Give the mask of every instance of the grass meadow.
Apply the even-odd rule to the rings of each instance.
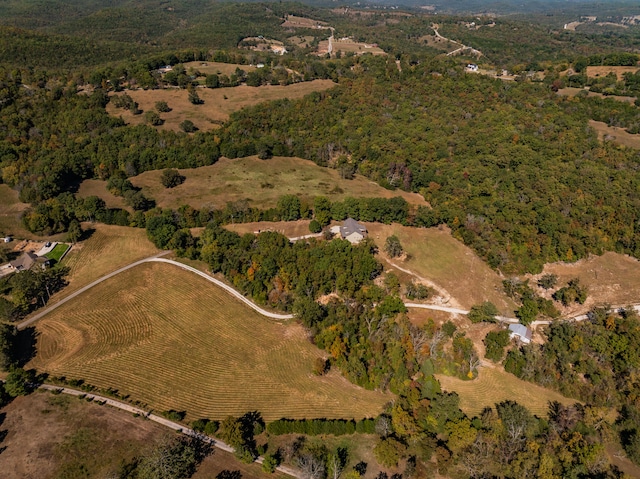
[[[302,418],[308,417],[357,418],[377,415],[392,395],[362,389],[352,385],[335,370],[322,377],[313,376],[312,363],[322,353],[308,341],[304,328],[295,324],[282,324],[262,317],[202,278],[167,264],[144,264],[104,282],[59,308],[37,323],[38,341],[36,358],[28,365],[51,374],[81,379],[100,387],[113,387],[159,411],[172,409],[187,411],[187,420],[203,417],[218,419],[258,409],[268,421],[283,417]]]

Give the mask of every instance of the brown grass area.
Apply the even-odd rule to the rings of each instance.
[[[314,39],[314,37],[312,36],[293,36],[286,39],[289,43],[294,45],[300,48],[306,48],[310,46]]]
[[[609,252],[601,256],[592,256],[574,263],[554,263],[545,265],[544,269],[542,274],[552,273],[557,275],[559,279],[558,286],[563,286],[572,278],[578,277],[581,283],[589,288],[587,302],[578,310],[585,311],[596,305],[610,304],[616,306],[623,306],[628,304],[640,302],[640,262],[630,256]],[[540,275],[531,277],[534,284]]]
[[[87,179],[81,183],[77,193],[77,197],[85,198],[91,196],[96,196],[104,200],[107,207],[110,208],[116,208],[125,209],[131,211],[130,207],[126,206],[123,198],[114,195],[106,189],[106,181],[93,179]]]
[[[385,197],[403,196],[409,203],[426,205],[424,198],[419,194],[387,190],[361,176],[357,176],[352,180],[341,179],[337,171],[329,168],[320,167],[310,161],[297,158],[277,157],[267,160],[259,160],[256,156],[233,160],[222,159],[213,165],[194,169],[183,169],[179,171],[187,178],[183,184],[171,189],[164,188],[160,182],[161,170],[149,171],[130,179],[134,185],[142,188],[145,194],[155,199],[159,206],[175,208],[185,204],[198,208],[205,206],[223,207],[230,201],[248,199],[250,206],[266,208],[275,206],[279,197],[286,194],[295,194],[304,199],[312,200],[316,196],[322,195],[330,197],[334,201],[343,199],[348,196],[359,197]]]
[[[386,52],[379,47],[364,43],[355,42],[348,40],[343,41],[335,40],[332,43],[333,50],[332,54],[334,54],[338,51],[345,53],[352,52],[356,54],[361,54],[370,53],[374,55],[386,55]],[[328,40],[318,42],[318,52],[322,52],[326,53],[328,50]]]
[[[3,479],[10,479],[62,477],[60,473],[66,469],[71,474],[63,477],[78,477],[72,472],[80,472],[71,466],[81,463],[87,465],[91,475],[81,477],[107,477],[108,473],[117,469],[121,459],[130,461],[136,454],[146,449],[148,444],[154,442],[167,432],[166,428],[152,422],[134,418],[131,414],[66,396],[39,392],[29,396],[17,398],[1,411],[7,415],[1,427],[8,432],[2,444],[3,450],[0,459]],[[86,453],[76,457],[74,449],[69,450],[73,443],[86,449]]]
[[[84,230],[95,229],[90,237],[86,240],[73,246],[63,261],[63,265],[70,267],[69,285],[57,295],[53,297],[53,301],[64,297],[76,290],[107,274],[135,261],[160,252],[148,239],[144,229],[98,224],[82,224]]]
[[[592,120],[589,120],[589,125],[597,132],[599,140],[603,141],[605,140],[609,140],[621,145],[631,148],[640,149],[640,135],[628,133],[625,129],[616,127],[610,127],[605,123]]]
[[[0,184],[0,235],[10,235],[21,238],[31,238],[35,236],[26,230],[22,225],[21,218],[22,213],[30,206],[21,202],[18,198],[18,192],[12,189],[7,184]]]
[[[56,310],[38,323],[38,354],[29,366],[58,375],[83,379],[92,384],[103,387],[112,386],[160,411],[171,409],[188,411],[188,421],[198,417],[217,419],[258,409],[267,421],[281,418],[328,417],[333,418],[375,416],[392,396],[355,387],[335,371],[321,378],[312,374],[312,363],[323,354],[309,342],[303,328],[296,324],[284,325],[262,317],[201,277],[166,264],[144,264],[104,282]]]
[[[418,42],[423,43],[430,47],[448,52],[453,51],[459,48],[459,44],[452,42],[449,40],[433,35],[425,35],[416,39]]]
[[[300,221],[284,222],[257,222],[237,224],[225,225],[225,228],[236,232],[241,235],[243,234],[267,231],[273,231],[278,232],[290,238],[295,237],[303,236],[311,234],[309,227],[310,220],[298,220]]]
[[[172,111],[159,114],[165,123],[157,128],[161,129],[178,131],[180,123],[184,120],[189,119],[201,130],[211,130],[220,122],[227,120],[231,113],[244,107],[258,104],[267,101],[285,98],[296,99],[315,91],[323,91],[336,85],[332,80],[316,80],[308,82],[303,82],[285,86],[270,86],[250,87],[245,85],[229,88],[198,88],[197,93],[204,103],[200,105],[194,105],[189,102],[187,90],[177,88],[153,90],[131,90],[126,92],[139,104],[139,108],[144,111],[155,110],[155,103],[159,101],[166,101]],[[144,123],[144,113],[140,115],[133,115],[130,111],[113,107],[113,103],[109,103],[106,108],[108,113],[114,116],[120,116],[129,124],[137,125]]]
[[[624,74],[629,72],[634,73],[639,70],[639,66],[588,66],[586,70],[587,77],[594,77],[605,76],[610,73],[615,73],[618,81],[622,80]]]
[[[184,63],[183,65],[187,71],[192,68],[206,75],[212,74],[225,75],[230,76],[235,73],[236,69],[238,68],[247,72],[253,71],[257,67],[250,65],[246,65],[205,61],[207,62],[199,61],[198,61]]]
[[[470,249],[454,238],[446,228],[414,228],[397,225],[366,224],[370,235],[381,249],[387,237],[396,234],[404,249],[409,255],[409,259],[402,261],[393,260],[398,265],[417,274],[435,283],[446,290],[453,297],[450,306],[454,306],[454,300],[461,307],[466,309],[483,301],[492,301],[500,311],[511,316],[515,305],[502,292],[502,278],[483,261]]]
[[[51,477],[107,477],[119,467],[121,461],[131,461],[134,457],[147,453],[153,445],[167,437],[173,436],[173,432],[157,423],[134,417],[130,414],[107,406],[101,406],[73,397],[42,392],[18,398],[0,411],[7,415],[1,427],[8,432],[1,446],[6,448],[2,453],[2,479],[18,479],[30,478],[47,479]],[[240,462],[230,453],[215,449],[201,464],[193,478],[211,478],[224,469],[240,471],[244,479],[258,479],[267,477],[257,464],[246,465]],[[84,475],[79,471],[82,466],[86,467]],[[274,477],[287,477],[279,472]]]
[[[322,27],[327,28],[328,24],[325,22],[304,17],[300,17],[293,15],[287,15],[285,22],[281,23],[281,27],[286,28],[311,28]]]
[[[563,96],[574,97],[583,91],[588,91],[587,96],[589,97],[610,98],[615,100],[632,104],[634,103],[636,98],[627,96],[605,95],[601,93],[596,92],[592,92],[584,88],[571,87],[567,87],[558,90],[558,94]]]
[[[505,400],[513,400],[526,407],[534,414],[541,416],[546,415],[548,408],[548,401],[557,401],[563,404],[574,404],[576,400],[567,398],[556,392],[529,382],[523,381],[503,370],[499,366],[481,367],[477,380],[465,381],[448,376],[436,375],[443,389],[447,391],[454,391],[460,395],[460,408],[471,417],[479,414],[484,407],[491,406]]]

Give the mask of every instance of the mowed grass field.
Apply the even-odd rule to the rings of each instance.
[[[168,264],[144,264],[108,280],[59,308],[37,323],[38,341],[36,358],[28,365],[51,374],[83,379],[89,383],[103,387],[114,387],[160,411],[172,409],[188,411],[187,420],[203,417],[218,419],[258,409],[268,421],[283,417],[302,418],[306,417],[357,418],[378,415],[391,395],[362,389],[352,385],[336,371],[320,378],[312,374],[312,364],[322,353],[308,341],[304,328],[295,324],[281,324],[262,317],[201,277]]]
[[[333,201],[341,200],[348,196],[357,197],[380,197],[389,198],[400,195],[412,204],[427,204],[419,194],[388,190],[357,174],[353,180],[342,179],[336,170],[319,166],[311,161],[298,158],[284,157],[275,157],[268,160],[261,160],[253,156],[239,159],[222,159],[213,165],[192,169],[182,169],[178,171],[187,178],[184,183],[174,188],[168,189],[163,187],[160,180],[162,172],[160,170],[148,171],[130,179],[134,186],[142,188],[144,194],[154,199],[159,207],[174,208],[187,204],[195,208],[208,207],[222,208],[230,201],[249,199],[249,205],[263,209],[276,206],[278,198],[287,194],[295,194],[302,198],[312,201],[315,196],[327,196]]]
[[[86,240],[76,244],[63,260],[63,265],[70,267],[69,285],[57,295],[53,297],[52,301],[62,298],[101,277],[109,273],[140,259],[154,255],[160,251],[148,240],[145,230],[134,228],[110,225],[85,223],[81,226],[86,230],[94,229],[90,237]]]
[[[467,309],[484,301],[492,301],[504,315],[512,316],[515,305],[502,291],[502,278],[471,250],[453,237],[447,229],[431,228],[427,229],[406,227],[397,224],[387,225],[367,223],[369,235],[382,250],[387,237],[395,234],[410,257],[406,260],[393,260],[397,265],[433,282],[446,290],[457,304],[450,304],[450,306],[458,306]]]
[[[165,123],[157,128],[162,129],[180,131],[179,124],[186,119],[191,120],[197,128],[204,131],[216,128],[217,124],[228,119],[231,113],[244,107],[258,104],[266,101],[286,98],[293,99],[301,98],[314,91],[324,91],[336,85],[332,80],[316,80],[308,82],[303,82],[285,86],[277,86],[269,85],[257,87],[242,85],[236,87],[211,89],[207,88],[198,88],[197,92],[204,104],[194,105],[189,102],[187,90],[178,88],[151,90],[133,90],[125,92],[139,104],[139,108],[144,111],[155,111],[155,103],[164,100],[173,111],[159,114]],[[137,125],[144,123],[144,113],[139,115],[133,115],[130,111],[114,107],[110,102],[106,108],[108,113],[116,117],[120,116],[129,124]]]
[[[546,416],[549,401],[557,401],[563,404],[572,404],[579,401],[567,398],[559,393],[520,379],[506,372],[498,366],[480,368],[478,379],[467,381],[443,375],[436,375],[441,384],[443,390],[456,392],[460,397],[460,408],[471,417],[476,416],[487,406],[493,407],[497,403],[506,400],[513,400],[526,407],[534,414],[541,416]]]

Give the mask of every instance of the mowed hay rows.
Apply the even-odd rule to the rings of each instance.
[[[146,230],[120,226],[84,223],[82,228],[95,230],[88,239],[74,246],[63,261],[64,265],[70,267],[69,284],[58,297],[64,297],[76,290],[109,273],[138,260],[154,255],[160,251],[147,239]]]
[[[355,417],[376,416],[392,396],[352,386],[335,371],[322,378],[312,375],[313,361],[323,353],[309,343],[300,325],[285,325],[263,317],[200,277],[167,264],[143,264],[106,281],[59,308],[37,324],[39,353],[29,366],[52,374],[82,379],[99,387],[113,387],[158,410],[187,410],[189,419],[200,417],[223,418],[230,414],[237,415],[256,409],[268,420],[284,417]]]
[[[497,403],[507,400],[513,400],[526,407],[534,414],[541,416],[545,416],[548,410],[548,401],[557,401],[563,404],[572,404],[579,401],[564,396],[559,393],[519,379],[496,366],[480,368],[478,379],[471,381],[466,381],[443,375],[437,375],[443,390],[456,392],[460,397],[460,408],[471,417],[477,415],[487,406],[493,407]]]

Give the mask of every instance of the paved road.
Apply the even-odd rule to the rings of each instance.
[[[103,402],[108,405],[151,420],[180,433],[197,438],[227,452],[234,453],[234,448],[220,440],[215,439],[186,427],[180,424],[169,420],[165,418],[123,402],[117,401],[110,398],[78,390],[57,386],[44,384],[39,387],[45,390],[58,392],[74,396],[84,396],[95,401]],[[284,466],[279,466],[276,470],[297,478],[301,476],[294,469]],[[258,457],[255,462],[262,464],[264,458]]]

